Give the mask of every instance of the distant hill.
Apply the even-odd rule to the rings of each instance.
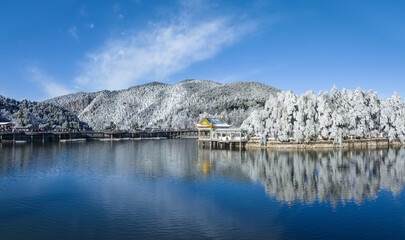
[[[262,108],[269,96],[281,91],[268,85],[256,82],[240,82],[225,84],[203,80],[185,80],[176,84],[167,84],[156,82],[135,86],[125,90],[115,91],[103,91],[91,93],[75,93],[50,99],[42,102],[44,104],[51,104],[68,110],[82,121],[88,123],[90,127],[96,130],[102,129],[112,121],[121,129],[129,129],[135,122],[140,126],[158,126],[164,128],[193,128],[193,121],[197,121],[205,115],[216,116],[223,116],[231,123],[238,127],[245,120],[254,109]]]
[[[26,127],[36,129],[59,129],[63,128],[80,129],[89,129],[89,126],[85,123],[79,120],[79,118],[74,114],[60,106],[56,106],[52,104],[43,102],[36,102],[25,100],[19,101],[5,97],[0,95],[0,122],[5,121],[10,121],[16,124],[17,127]]]

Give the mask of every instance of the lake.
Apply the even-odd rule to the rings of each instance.
[[[405,148],[392,148],[360,150],[323,150],[319,151],[255,150],[241,151],[198,149],[196,139],[174,139],[112,142],[0,144],[0,239],[213,239],[405,239]]]

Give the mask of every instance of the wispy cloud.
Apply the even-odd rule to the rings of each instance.
[[[93,29],[94,28],[94,24],[92,23],[88,23],[90,24],[86,24],[85,26],[90,29]]]
[[[75,26],[73,26],[68,29],[68,33],[76,40],[79,40],[79,37],[77,31],[77,27]]]
[[[211,19],[207,21],[200,21],[187,17],[183,18],[172,19],[169,24],[151,24],[148,30],[140,32],[126,31],[126,34],[117,39],[110,39],[101,47],[97,50],[88,54],[86,59],[82,65],[82,73],[76,79],[79,88],[87,90],[116,89],[122,89],[138,83],[154,80],[161,80],[187,67],[196,62],[204,60],[213,57],[226,46],[231,44],[238,40],[250,30],[253,25],[251,23],[247,24],[233,24],[231,19],[225,17]]]
[[[121,8],[119,4],[114,4],[112,8],[113,12],[116,14],[117,14],[117,18],[119,19],[123,19],[124,17],[124,16],[121,12]]]
[[[43,99],[55,97],[68,94],[71,93],[66,87],[56,82],[54,78],[45,73],[37,67],[29,67],[27,70],[27,75],[28,79],[32,81],[40,84],[41,88],[45,94]]]
[[[83,4],[79,10],[79,16],[83,17],[88,16],[87,7],[87,6],[85,3],[84,6]]]

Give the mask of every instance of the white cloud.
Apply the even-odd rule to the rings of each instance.
[[[46,74],[38,68],[36,67],[32,67],[28,68],[28,79],[34,82],[39,83],[41,88],[46,95],[43,99],[50,98],[51,98],[64,95],[71,93],[67,88],[60,84],[56,83],[56,82],[53,78]]]
[[[88,23],[90,24],[86,24],[86,27],[90,29],[93,29],[94,28],[94,24],[92,23]]]
[[[239,39],[243,35],[247,33],[252,26],[251,24],[243,24],[239,25],[231,24],[231,20],[224,18],[219,18],[206,21],[194,21],[185,18],[172,20],[170,24],[151,24],[150,28],[146,31],[136,33],[129,31],[119,39],[112,39],[106,42],[102,47],[95,51],[88,54],[86,59],[82,66],[82,73],[76,79],[79,88],[87,90],[116,89],[126,88],[132,85],[155,80],[161,80],[187,67],[196,62],[213,57],[225,46],[231,44]]]
[[[76,26],[74,26],[68,29],[68,33],[76,40],[79,40],[79,37],[77,33],[77,29]]]

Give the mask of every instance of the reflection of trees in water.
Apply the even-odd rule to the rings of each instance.
[[[151,177],[159,177],[168,176],[176,178],[193,178],[193,172],[196,168],[196,158],[197,150],[195,142],[191,141],[185,141],[167,140],[157,141],[149,140],[151,141],[105,142],[71,143],[21,144],[0,144],[0,177],[19,176],[23,175],[26,176],[50,175],[55,173],[72,172],[85,176],[92,175],[104,175],[133,176],[137,174],[141,174]]]
[[[395,195],[400,193],[405,182],[405,150],[401,149],[367,150],[358,150],[348,151],[342,150],[320,151],[270,151],[264,150],[239,152],[231,152],[226,156],[226,151],[212,151],[210,158],[215,162],[216,168],[234,168],[237,163],[244,174],[254,181],[260,181],[265,187],[267,193],[279,200],[289,202],[298,200],[310,203],[316,200],[321,201],[345,202],[350,201],[362,202],[366,198],[375,198],[381,189],[389,190]],[[218,169],[214,171],[227,171]]]
[[[10,145],[0,144],[0,178],[14,176],[43,176],[68,172],[74,172],[81,176],[96,175],[107,176],[135,176],[162,177],[166,176],[185,179],[191,181],[212,175],[234,181],[257,181],[262,183],[269,195],[281,201],[292,202],[298,200],[310,203],[316,201],[326,201],[341,202],[352,201],[361,202],[366,198],[375,198],[381,189],[391,191],[395,196],[402,191],[405,181],[405,148],[395,149],[369,150],[290,151],[275,151],[265,150],[243,151],[207,150],[203,149],[197,150],[196,141],[168,140],[166,141],[148,141],[115,143],[93,142],[82,144],[38,144]]]

